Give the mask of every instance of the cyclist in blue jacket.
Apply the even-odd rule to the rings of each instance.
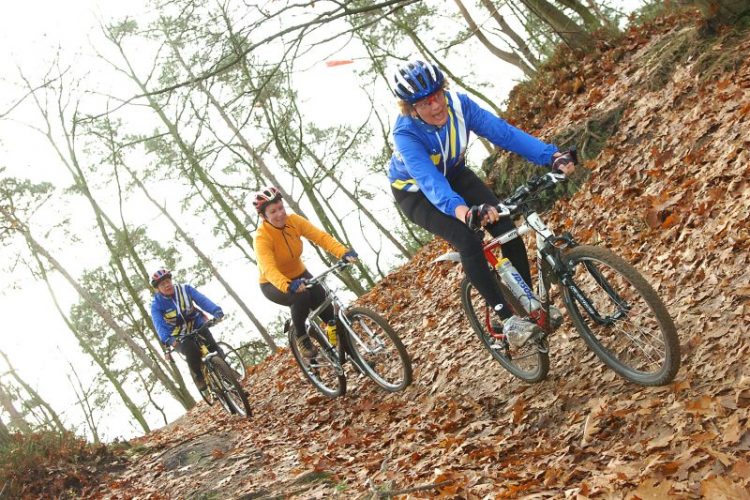
[[[165,345],[170,346],[185,356],[192,376],[200,392],[206,389],[206,383],[201,372],[201,355],[198,343],[194,339],[177,340],[176,336],[193,330],[202,326],[206,320],[204,311],[216,318],[222,318],[224,314],[221,308],[215,304],[189,284],[173,284],[171,272],[161,267],[151,277],[151,285],[156,289],[151,306],[151,314],[153,323],[160,339]],[[205,334],[210,351],[222,353],[210,332],[206,329]]]
[[[533,322],[512,315],[488,267],[482,248],[482,235],[474,230],[484,225],[494,237],[513,229],[512,221],[506,217],[501,219],[495,207],[500,201],[465,163],[465,153],[471,131],[487,139],[495,145],[518,154],[535,164],[550,166],[569,175],[576,168],[569,153],[560,153],[554,145],[545,143],[511,125],[478,105],[465,94],[448,90],[445,77],[436,65],[417,60],[400,65],[395,72],[393,82],[401,111],[393,129],[394,153],[390,162],[388,175],[396,202],[407,218],[419,226],[451,243],[459,252],[465,273],[476,289],[495,310],[503,324],[503,330],[512,345],[521,346],[540,330]],[[521,237],[502,245],[502,251],[529,284],[531,279],[527,253]],[[551,308],[550,315],[553,326],[558,326],[562,319],[559,309]]]

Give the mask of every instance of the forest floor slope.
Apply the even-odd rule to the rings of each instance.
[[[414,361],[414,384],[401,394],[386,394],[366,379],[351,375],[348,395],[334,400],[323,398],[304,380],[286,349],[254,368],[245,382],[256,414],[250,421],[231,417],[202,403],[176,423],[131,442],[129,454],[120,458],[123,471],[108,475],[84,493],[112,498],[374,498],[390,496],[460,498],[546,497],[698,498],[749,498],[750,476],[750,339],[750,58],[750,36],[725,37],[704,42],[693,20],[678,19],[659,22],[627,34],[618,45],[576,65],[573,83],[560,81],[530,104],[558,117],[518,124],[548,139],[618,107],[623,115],[600,155],[586,164],[593,174],[571,200],[558,203],[548,217],[554,229],[570,231],[582,242],[606,245],[639,267],[664,299],[677,325],[684,363],[673,385],[647,389],[628,383],[603,366],[585,346],[568,320],[551,340],[551,368],[548,380],[530,386],[510,376],[482,349],[462,312],[458,291],[460,268],[430,262],[448,248],[435,240],[359,301],[385,313],[402,337]],[[691,57],[689,48],[701,42],[708,50]]]

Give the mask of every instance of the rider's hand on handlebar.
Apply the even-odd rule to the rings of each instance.
[[[568,176],[575,171],[575,165],[577,162],[577,155],[574,149],[563,153],[558,152],[553,154],[552,168],[552,172],[561,172]]]
[[[305,291],[306,287],[305,280],[302,278],[297,278],[290,283],[289,288],[289,292],[294,293],[301,293]]]
[[[358,256],[357,252],[353,249],[349,249],[342,257],[341,259],[346,262],[352,263],[358,261]]]
[[[465,222],[469,228],[475,230],[498,221],[500,216],[495,206],[488,204],[482,204],[477,206],[473,206],[465,213]]]

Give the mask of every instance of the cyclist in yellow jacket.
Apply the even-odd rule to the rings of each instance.
[[[300,340],[303,354],[309,357],[313,355],[313,348],[305,328],[305,321],[309,312],[322,303],[325,298],[323,289],[319,286],[307,287],[304,281],[313,277],[307,270],[301,258],[303,247],[302,237],[321,247],[334,256],[352,262],[357,260],[357,253],[352,249],[348,249],[329,234],[313,225],[310,221],[300,215],[287,213],[279,189],[269,186],[254,194],[253,204],[262,221],[257,231],[254,241],[254,246],[260,274],[260,289],[271,302],[291,307],[292,322]],[[334,320],[333,308],[329,307],[320,314],[324,321]]]

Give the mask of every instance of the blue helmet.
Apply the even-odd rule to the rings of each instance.
[[[441,88],[444,82],[444,75],[436,65],[426,63],[420,60],[415,60],[398,66],[394,75],[394,91],[397,97],[409,104],[413,104],[418,101],[428,96]]]

